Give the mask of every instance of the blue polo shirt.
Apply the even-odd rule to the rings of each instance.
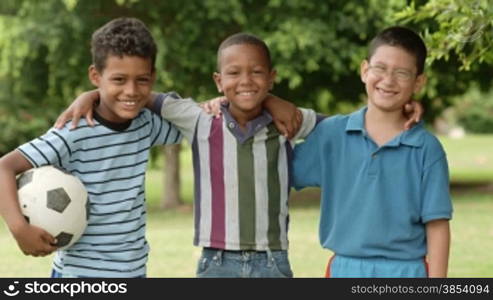
[[[326,119],[320,123],[304,142],[296,146],[294,154],[293,171],[294,187],[298,189],[309,186],[321,187],[322,192],[319,236],[321,245],[340,255],[360,257],[380,257],[394,259],[418,259],[426,255],[426,237],[425,224],[431,220],[452,218],[452,207],[449,192],[449,181],[448,166],[445,153],[438,139],[426,130],[421,122],[408,131],[404,131],[386,144],[380,147],[368,136],[364,127],[366,107],[349,115],[339,115]]]

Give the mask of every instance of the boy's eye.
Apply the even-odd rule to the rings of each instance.
[[[371,67],[372,68],[374,72],[381,74],[386,73],[386,67],[380,65],[376,65]]]
[[[124,78],[118,77],[114,77],[116,78],[112,78],[112,81],[115,83],[120,84],[118,83],[122,83],[124,82]]]
[[[142,78],[138,79],[138,82],[142,84],[146,84],[150,82],[150,79],[148,78]]]
[[[406,71],[396,71],[395,74],[396,78],[404,80],[407,80],[411,78],[412,76],[412,74],[410,72]]]

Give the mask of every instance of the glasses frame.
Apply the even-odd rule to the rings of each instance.
[[[403,83],[408,83],[417,78],[417,74],[416,73],[406,69],[398,68],[396,69],[392,69],[389,76],[398,82]],[[387,66],[379,64],[373,65],[372,65],[368,63],[368,72],[369,72],[374,76],[381,78],[389,75],[389,69]]]

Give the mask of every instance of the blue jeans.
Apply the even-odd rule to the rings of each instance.
[[[278,251],[251,251],[233,251],[210,248],[203,248],[201,256],[198,263],[196,274],[198,278],[218,278],[222,277],[233,278],[265,278],[269,277],[278,278],[292,278],[293,274],[289,263],[287,251],[282,250]]]

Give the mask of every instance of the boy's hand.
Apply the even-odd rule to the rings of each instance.
[[[54,126],[58,129],[61,129],[67,121],[72,120],[71,130],[72,129],[76,128],[81,117],[85,117],[88,123],[91,127],[95,125],[94,123],[93,116],[94,104],[99,98],[99,94],[98,90],[91,91],[85,92],[78,96],[74,101],[57,119]]]
[[[409,101],[411,102],[406,103],[404,107],[403,112],[407,120],[405,124],[405,129],[407,130],[409,129],[421,120],[422,114],[423,116],[424,110],[422,104],[414,100]]]
[[[50,234],[46,231],[41,228],[32,225],[26,224],[14,232],[13,233],[14,237],[17,241],[19,247],[25,255],[31,255],[36,257],[41,256],[46,256],[57,250],[56,243],[56,239]]]
[[[274,123],[279,132],[289,139],[293,138],[301,127],[302,120],[302,116],[301,111],[297,109],[295,105],[289,102],[275,96],[269,94],[264,102],[264,106],[269,112],[272,115]]]
[[[228,102],[227,98],[223,96],[219,97],[217,97],[198,104],[206,113],[213,115],[217,118],[222,114],[220,109],[222,104],[224,104]]]

